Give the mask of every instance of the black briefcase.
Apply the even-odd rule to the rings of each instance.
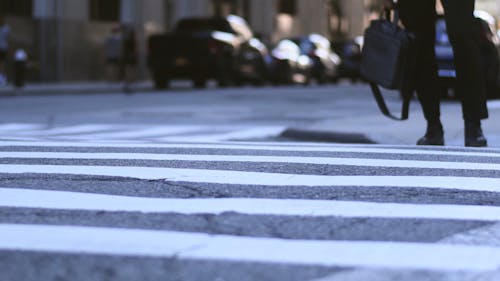
[[[390,11],[386,11],[385,16],[371,22],[370,26],[365,30],[362,54],[361,71],[362,76],[369,82],[378,105],[383,114],[395,120],[404,120],[408,119],[409,105],[414,89],[414,79],[416,59],[415,38],[413,34],[407,31],[398,25],[399,21],[399,12],[396,8],[391,22]],[[401,117],[397,117],[390,112],[381,93],[379,86],[391,90],[396,90],[400,92],[403,99],[403,105]]]

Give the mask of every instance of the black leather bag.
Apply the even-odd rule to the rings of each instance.
[[[373,94],[382,113],[392,119],[399,120],[404,120],[408,119],[409,111],[409,105],[414,89],[414,78],[416,59],[415,36],[399,26],[399,11],[395,8],[392,22],[390,18],[390,11],[386,11],[386,16],[377,20],[373,20],[370,25],[365,31],[364,38],[364,44],[362,53],[361,74],[370,84]],[[384,100],[379,86],[391,90],[396,90],[400,92],[403,99],[403,103],[401,117],[397,117],[390,112]]]

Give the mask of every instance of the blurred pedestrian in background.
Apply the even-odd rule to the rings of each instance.
[[[130,89],[131,84],[135,81],[136,77],[136,68],[138,57],[136,36],[133,27],[125,27],[123,33],[124,31],[123,38],[123,42],[122,57],[121,62],[125,73],[124,90],[127,93],[131,92],[131,87]]]
[[[0,16],[0,86],[6,85],[7,81],[6,70],[6,64],[8,56],[9,50],[9,43],[10,35],[11,31],[10,28],[5,22],[4,18]]]
[[[28,55],[24,49],[20,48],[15,51],[14,57],[13,72],[13,83],[16,88],[21,88],[25,86],[26,80],[26,76],[28,59]]]
[[[121,65],[122,52],[123,48],[123,40],[122,31],[120,26],[116,26],[112,28],[110,33],[106,39],[105,46],[106,59],[107,67],[107,79],[110,81],[121,81],[124,76],[124,71]]]
[[[456,92],[461,98],[465,132],[465,146],[476,147],[482,147],[487,146],[487,141],[483,134],[480,121],[488,117],[484,76],[480,46],[479,33],[474,15],[475,0],[441,0],[444,10],[448,34],[453,47],[456,71]],[[420,145],[444,145],[444,135],[440,117],[440,100],[435,51],[435,25],[437,16],[436,9],[436,0],[399,0],[397,4],[402,22],[406,29],[416,34],[417,55],[416,89],[427,123],[427,129],[425,135],[416,143]],[[392,0],[384,0],[387,7],[395,5]]]

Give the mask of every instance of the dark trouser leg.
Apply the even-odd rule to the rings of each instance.
[[[439,92],[437,73],[437,66],[435,56],[435,20],[436,22],[435,0],[399,0],[399,7],[401,19],[405,27],[416,35],[417,58],[415,87],[427,122],[427,130],[425,136],[419,139],[417,145],[444,145],[444,134],[440,119]]]
[[[473,14],[475,0],[441,0],[445,11],[445,16],[449,37],[454,49],[456,71],[457,73],[457,86],[456,90],[462,100],[463,119],[470,121],[477,121],[487,118],[488,114],[486,102],[486,95],[484,73],[480,47],[479,32],[477,24]]]
[[[454,50],[455,62],[457,77],[457,92],[461,98],[462,104],[463,117],[465,121],[465,145],[468,146],[480,147],[487,146],[487,141],[482,132],[480,120],[488,117],[488,113],[486,101],[486,88],[484,68],[482,62],[482,58],[480,40],[479,26],[473,14],[475,4],[475,0],[441,0],[445,10],[445,16],[449,37]]]
[[[439,97],[439,91],[437,73],[437,68],[435,56],[435,23],[436,17],[435,4],[435,0],[400,0],[398,5],[400,10],[401,19],[405,27],[416,35],[417,59],[416,82],[416,89],[419,100],[423,109],[424,115],[429,124],[435,123],[439,123],[440,116]]]

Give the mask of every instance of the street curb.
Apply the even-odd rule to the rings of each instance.
[[[290,128],[282,132],[279,137],[294,140],[304,141],[319,142],[326,142],[358,144],[377,144],[377,142],[373,140],[366,135],[361,133],[352,133],[329,131],[312,130],[304,129]]]
[[[0,97],[36,96],[54,95],[77,94],[75,95],[84,94],[106,94],[117,93],[132,94],[135,92],[151,92],[155,90],[150,86],[144,86],[142,85],[132,86],[130,92],[125,92],[123,85],[99,85],[94,87],[92,86],[84,86],[80,87],[76,86],[72,86],[64,87],[66,86],[52,87],[39,87],[41,88],[27,86],[26,88],[22,88],[18,89],[10,87],[6,89],[0,89]]]

